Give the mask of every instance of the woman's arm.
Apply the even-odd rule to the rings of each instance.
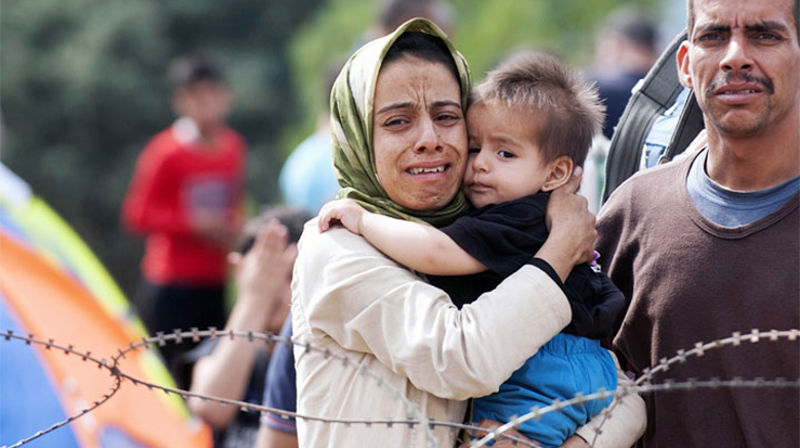
[[[444,233],[429,225],[407,221],[373,213],[368,212],[352,200],[340,199],[325,204],[319,214],[319,231],[327,231],[333,223],[338,222],[353,233],[364,236],[372,245],[397,262],[415,271],[433,275],[466,275],[486,271],[486,267],[465,251]]]
[[[561,331],[571,318],[570,307],[558,285],[543,271],[531,265],[525,265],[507,278],[494,290],[481,295],[476,301],[458,310],[444,292],[426,283],[411,272],[386,257],[361,237],[343,229],[333,229],[319,235],[316,223],[312,221],[305,228],[294,273],[292,307],[295,335],[305,342],[329,345],[331,339],[344,349],[374,355],[380,363],[411,382],[415,387],[443,398],[460,400],[491,393],[544,344]]]

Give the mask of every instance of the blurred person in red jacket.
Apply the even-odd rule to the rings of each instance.
[[[142,263],[143,285],[136,298],[136,305],[147,328],[152,333],[213,326],[220,328],[225,324],[224,287],[226,272],[226,255],[238,237],[244,216],[242,207],[245,140],[225,124],[232,102],[232,94],[218,68],[200,56],[187,56],[177,59],[171,66],[169,74],[173,87],[172,106],[178,118],[176,122],[152,138],[140,155],[123,205],[122,218],[124,225],[132,232],[146,236],[146,249]],[[169,368],[177,356],[192,348],[193,344],[185,342],[178,344],[169,343],[159,348]],[[187,386],[185,378],[175,377],[180,387]]]

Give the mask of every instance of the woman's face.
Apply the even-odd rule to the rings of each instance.
[[[459,84],[449,69],[442,64],[407,55],[381,68],[377,81],[374,102],[373,134],[374,138],[374,155],[378,179],[391,200],[404,207],[420,211],[436,210],[445,206],[452,200],[459,188],[465,169],[467,150],[467,139],[465,121],[461,106],[461,96]]]

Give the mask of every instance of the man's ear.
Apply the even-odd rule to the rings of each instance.
[[[693,88],[692,78],[689,66],[689,45],[688,41],[681,42],[681,44],[676,54],[676,61],[680,82],[686,87]]]
[[[569,156],[560,156],[547,164],[547,168],[548,174],[542,187],[542,191],[551,191],[566,183],[571,177],[574,167],[574,162]]]

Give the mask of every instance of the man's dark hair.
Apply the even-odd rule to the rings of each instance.
[[[168,74],[170,84],[173,89],[185,88],[196,82],[205,81],[209,81],[219,83],[224,83],[224,78],[218,67],[205,57],[201,55],[188,55],[177,58],[171,65]]]
[[[403,33],[400,37],[398,37],[389,49],[381,64],[385,66],[392,62],[401,58],[406,55],[411,55],[430,62],[440,63],[447,67],[457,81],[460,83],[460,77],[456,66],[452,56],[446,44],[439,38],[435,36],[420,32],[412,31]]]
[[[687,30],[690,38],[693,30],[694,22],[694,0],[687,0]],[[798,41],[798,45],[800,45],[800,0],[795,0],[794,5],[793,12],[796,29],[796,33]]]
[[[261,228],[273,219],[276,219],[288,229],[288,241],[291,243],[297,243],[302,233],[303,229],[305,223],[315,216],[311,213],[302,209],[278,206],[269,208],[259,215],[251,219],[247,222],[237,247],[237,252],[243,255],[247,253],[253,246],[257,235]]]

